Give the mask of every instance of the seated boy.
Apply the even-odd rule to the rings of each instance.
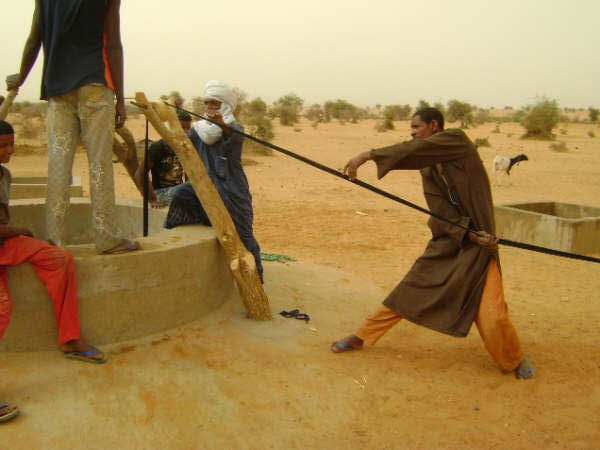
[[[13,266],[27,262],[31,263],[45,286],[54,303],[59,337],[59,344],[66,357],[93,363],[102,363],[107,362],[102,352],[82,340],[80,334],[77,301],[77,286],[73,256],[60,248],[35,238],[29,229],[9,227],[9,196],[11,181],[10,171],[2,165],[8,163],[14,151],[14,131],[11,125],[4,121],[0,121],[0,340],[9,324],[13,303],[8,287],[7,266]],[[0,423],[9,420],[18,415],[19,409],[0,402]]]
[[[176,154],[163,139],[153,143],[149,148],[148,163],[148,168],[145,167],[145,161],[142,161],[137,170],[135,176],[138,186],[143,187],[144,178],[150,169],[152,181],[149,185],[148,196],[151,207],[158,208],[170,205],[172,198],[173,188],[178,185],[184,182],[185,175],[181,164]],[[178,111],[178,117],[182,127],[186,132],[190,131],[192,118],[190,114],[183,111]]]

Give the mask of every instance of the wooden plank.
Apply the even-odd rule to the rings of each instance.
[[[0,106],[0,120],[5,120],[8,114],[9,110],[12,105],[14,100],[18,93],[18,91],[16,90],[13,90],[9,91],[5,99],[1,105]]]
[[[219,241],[223,248],[230,263],[230,267],[249,317],[255,320],[272,320],[268,298],[263,288],[253,255],[246,248],[240,239],[232,219],[195,148],[182,128],[174,109],[162,104],[148,101],[144,93],[138,92],[136,96],[136,102],[141,106],[141,110],[159,134],[175,152],[180,160],[191,183],[211,222]]]

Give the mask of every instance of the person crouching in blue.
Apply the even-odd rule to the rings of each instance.
[[[231,130],[245,131],[243,127],[233,115],[237,102],[236,94],[227,86],[219,81],[208,81],[204,89],[205,117],[219,124],[217,125],[202,119],[194,124],[188,134],[203,162],[211,179],[231,216],[241,240],[254,257],[259,274],[263,282],[263,270],[260,254],[260,247],[253,233],[253,214],[252,199],[247,178],[243,170],[241,159],[244,136]],[[172,199],[164,226],[168,229],[187,224],[212,225],[190,182],[186,182],[172,188],[171,195]]]

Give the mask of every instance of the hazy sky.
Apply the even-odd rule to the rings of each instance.
[[[201,95],[204,83],[211,79],[220,79],[247,92],[251,98],[260,96],[269,102],[292,91],[305,100],[305,105],[339,97],[360,105],[404,103],[415,104],[421,97],[431,102],[456,98],[482,106],[520,106],[533,103],[538,95],[557,99],[562,106],[583,107],[600,106],[600,0],[430,0],[424,1],[366,0],[122,0],[121,25],[125,54],[125,89],[128,96],[142,89],[152,98],[177,89],[188,99]],[[22,49],[29,30],[34,0],[2,0],[0,77],[18,71]],[[19,97],[23,100],[38,99],[41,71],[41,55]]]

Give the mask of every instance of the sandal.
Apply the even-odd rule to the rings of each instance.
[[[78,351],[70,352],[63,352],[64,356],[69,359],[73,359],[96,364],[102,364],[107,362],[107,359],[103,358],[92,358],[89,356],[95,355],[103,353],[95,347],[92,346],[92,349],[86,352],[76,352]]]
[[[14,409],[6,414],[0,415],[0,423],[8,421],[19,415],[20,411],[17,407],[13,407]],[[11,406],[5,403],[4,404],[0,404],[0,411],[7,408],[11,408],[11,407]]]
[[[110,249],[104,251],[101,253],[108,255],[112,255],[125,253],[133,251],[140,249],[140,245],[138,241],[126,240],[128,246],[124,248],[122,243]]]

